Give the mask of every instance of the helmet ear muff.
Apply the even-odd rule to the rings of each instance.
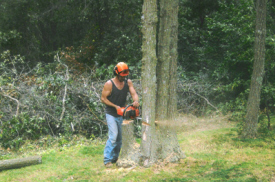
[[[116,65],[113,71],[114,75],[117,76],[118,75],[117,71],[117,67]]]

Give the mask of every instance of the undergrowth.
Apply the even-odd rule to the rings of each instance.
[[[120,168],[114,167],[107,170],[103,164],[103,152],[106,138],[89,140],[84,137],[76,136],[69,138],[62,136],[58,138],[43,137],[35,142],[26,142],[20,150],[16,152],[2,150],[1,159],[19,158],[34,155],[42,155],[42,164],[30,166],[18,169],[2,171],[0,174],[0,181],[270,181],[275,180],[275,167],[274,150],[275,144],[273,135],[263,136],[256,139],[244,140],[238,138],[236,123],[231,123],[227,120],[223,118],[199,118],[186,116],[182,130],[178,130],[178,139],[182,150],[187,157],[176,164],[160,162],[149,168],[144,168],[137,166],[134,168]]]

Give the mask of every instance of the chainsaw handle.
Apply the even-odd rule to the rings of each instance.
[[[123,118],[125,115],[126,111],[128,107],[133,106],[132,104],[128,105],[127,105],[124,110],[123,113]]]

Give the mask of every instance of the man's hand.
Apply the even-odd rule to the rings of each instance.
[[[122,107],[116,105],[115,108],[117,110]]]
[[[139,107],[139,105],[138,101],[135,101],[131,104],[135,107]]]

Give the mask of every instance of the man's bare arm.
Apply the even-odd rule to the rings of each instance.
[[[107,81],[104,85],[102,92],[101,99],[102,102],[107,105],[113,107],[117,109],[121,107],[119,106],[118,106],[108,100],[107,98],[111,93],[112,89],[112,85],[111,81]]]
[[[132,82],[129,78],[128,81],[129,91],[133,100],[133,106],[138,107],[139,105],[139,99],[134,87]]]

